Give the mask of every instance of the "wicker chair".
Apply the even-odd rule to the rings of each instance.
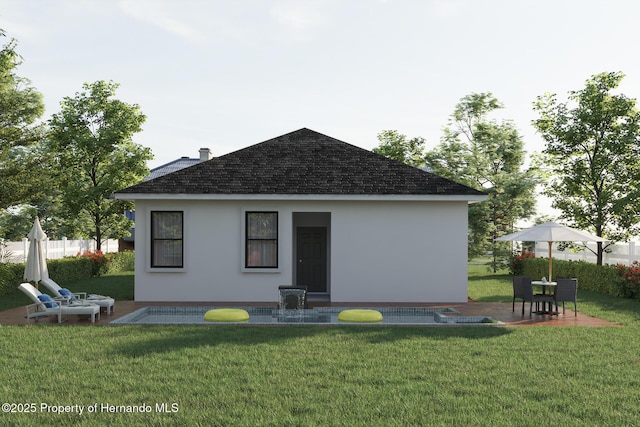
[[[512,312],[515,312],[515,303],[516,299],[521,299],[523,303],[522,312],[524,315],[524,305],[525,299],[524,301],[525,296],[523,286],[523,282],[524,276],[513,276],[513,293],[512,308]]]
[[[531,277],[523,276],[513,276],[513,289],[514,293],[512,305],[512,312],[515,312],[515,299],[522,299],[522,315],[524,315],[525,306],[525,302],[530,302],[529,314],[531,318],[533,304],[535,301],[537,309],[540,302],[552,304],[554,301],[553,295],[534,295],[532,281]]]
[[[566,312],[565,307],[565,302],[574,302],[574,312],[577,317],[577,288],[578,286],[577,279],[557,279],[557,286],[555,287],[554,300],[557,313],[558,311],[558,303],[562,302],[563,312],[563,316]]]

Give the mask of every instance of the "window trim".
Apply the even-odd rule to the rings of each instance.
[[[279,264],[280,258],[279,254],[280,246],[279,242],[280,238],[279,233],[280,228],[279,223],[279,212],[277,211],[246,210],[244,213],[244,231],[243,235],[244,239],[244,255],[243,270],[248,271],[278,271],[280,267]],[[275,266],[249,266],[249,241],[275,241]],[[249,237],[249,216],[252,214],[275,214],[275,239],[253,239]]]
[[[184,242],[185,238],[184,234],[185,228],[184,229],[185,221],[185,212],[182,210],[150,210],[149,223],[149,236],[150,250],[149,268],[153,271],[162,271],[160,270],[176,271],[183,270],[185,265],[185,247]],[[154,238],[153,221],[155,213],[161,214],[162,213],[179,213],[181,216],[181,239],[160,239]],[[168,265],[154,265],[154,242],[158,240],[171,241],[181,241],[181,253],[182,253],[180,265],[166,266]]]

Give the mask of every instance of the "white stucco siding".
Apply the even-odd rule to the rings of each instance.
[[[291,257],[290,248],[291,236],[290,215],[282,215],[280,206],[259,203],[243,204],[221,201],[182,201],[173,203],[146,201],[136,203],[136,248],[145,247],[144,251],[136,250],[136,272],[135,301],[180,301],[199,302],[225,301],[272,302],[277,300],[277,286],[291,283],[290,274],[286,275],[291,269]],[[245,210],[279,210],[279,269],[266,273],[243,272],[244,250],[243,231]],[[152,210],[184,210],[184,269],[175,270],[149,268],[150,241],[148,221]]]
[[[467,302],[467,203],[407,203],[350,204],[342,206],[332,218],[333,239],[332,280],[331,299],[336,302],[362,301],[373,302]]]
[[[278,285],[294,284],[294,212],[322,212],[325,222],[330,214],[328,235],[329,291],[331,302],[464,302],[467,298],[467,202],[405,202],[269,201],[176,200],[171,201],[137,200],[136,205],[136,264],[135,301],[258,302],[276,302]],[[279,268],[268,273],[244,270],[244,212],[253,211],[277,211],[279,219]],[[150,269],[149,217],[152,210],[184,210],[184,268],[179,270]]]

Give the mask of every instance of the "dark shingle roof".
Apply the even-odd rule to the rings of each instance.
[[[482,196],[481,192],[417,168],[406,165],[308,129],[304,128],[266,141],[127,188],[118,193],[125,194],[259,194],[312,195],[449,195]]]
[[[196,164],[200,162],[200,159],[184,157],[175,160],[155,168],[151,170],[149,176],[144,179],[147,181],[185,168]]]

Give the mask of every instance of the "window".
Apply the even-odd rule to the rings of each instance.
[[[245,268],[278,268],[278,212],[246,212],[246,235]]]
[[[183,268],[183,211],[151,211],[151,268]]]

